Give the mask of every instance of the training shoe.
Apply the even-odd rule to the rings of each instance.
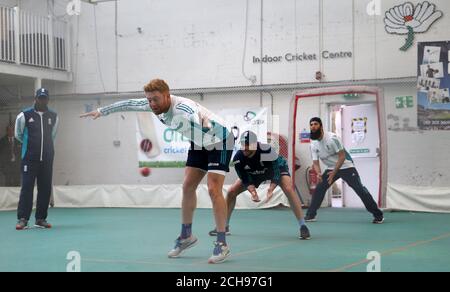
[[[40,220],[36,220],[34,227],[44,229],[48,229],[52,228],[52,225],[45,220],[41,219]]]
[[[209,233],[210,236],[217,236],[217,231],[215,228],[213,231],[212,229]],[[226,233],[227,237],[228,235],[232,235],[231,234],[229,227],[230,226],[226,226]]]
[[[227,245],[221,242],[215,242],[215,247],[213,251],[213,255],[209,258],[208,263],[211,264],[216,264],[223,263],[230,255],[230,251]]]
[[[299,239],[305,240],[309,240],[311,237],[310,232],[306,225],[302,225],[300,229],[300,232]]]
[[[181,237],[178,237],[175,242],[175,247],[168,253],[168,257],[171,258],[176,258],[180,256],[184,251],[190,248],[191,248],[197,244],[198,240],[195,236],[191,235],[190,237],[185,239],[181,239]]]
[[[384,217],[375,217],[372,222],[374,224],[383,224],[384,222]]]
[[[307,222],[316,222],[317,220],[317,216],[314,216],[306,215],[304,219],[306,223]]]
[[[27,220],[23,218],[19,220],[16,225],[16,230],[21,230],[28,229],[28,220]]]

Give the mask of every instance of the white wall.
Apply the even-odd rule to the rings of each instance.
[[[0,3],[2,5],[8,7],[13,7],[18,4],[18,0],[1,0]]]
[[[422,131],[417,129],[417,107],[416,100],[414,108],[406,109],[395,109],[395,97],[409,95],[416,96],[415,86],[412,83],[410,87],[393,85],[385,87],[385,97],[388,132],[388,168],[389,182],[395,184],[413,186],[421,186],[433,188],[446,187],[450,187],[450,174],[449,170],[450,160],[450,153],[449,149],[450,131]],[[394,122],[397,117],[399,121],[399,127]],[[405,121],[407,118],[409,122]]]
[[[416,45],[405,53],[399,50],[407,36],[391,35],[385,32],[384,11],[404,1],[381,0],[382,16],[368,16],[366,10],[369,0],[323,0],[323,10],[319,1],[265,0],[263,8],[262,45],[261,52],[261,1],[249,0],[247,38],[245,43],[246,21],[246,1],[202,0],[185,1],[179,0],[158,1],[144,0],[118,1],[117,38],[117,49],[115,33],[115,3],[109,2],[96,5],[83,4],[81,17],[72,17],[74,83],[58,88],[58,93],[86,93],[119,91],[124,92],[141,90],[143,84],[155,76],[167,79],[173,88],[190,88],[244,86],[253,84],[242,74],[242,63],[246,77],[256,76],[256,84],[267,84],[315,82],[315,72],[322,69],[328,81],[416,76]],[[416,34],[416,42],[450,39],[450,18],[444,16],[425,34]],[[266,63],[262,65],[252,62],[253,56],[283,56],[287,53],[304,53],[318,55],[314,61]],[[320,53],[323,49],[332,52],[351,52],[354,57],[342,59],[322,59]],[[442,0],[435,0],[436,7],[445,14],[450,13],[450,2]],[[97,16],[97,43],[95,33],[94,8]],[[244,42],[247,46],[244,58]]]
[[[64,15],[66,11],[66,7],[69,0],[0,0],[0,5],[8,7],[12,7],[17,6],[21,9],[31,11],[36,14],[46,15],[54,13],[54,16],[60,16]]]
[[[253,84],[243,76],[243,64],[245,76],[256,76],[256,84],[276,84],[314,82],[316,70],[322,70],[329,82],[343,80],[403,77],[416,75],[416,45],[405,53],[399,50],[407,36],[391,35],[385,31],[384,12],[388,9],[404,2],[395,0],[381,0],[381,16],[368,16],[366,10],[370,0],[332,0],[312,1],[300,0],[266,1],[248,0],[248,12],[246,1],[200,0],[185,1],[181,0],[136,0],[117,2],[118,12],[116,38],[115,2],[107,2],[94,5],[83,3],[81,16],[63,17],[70,20],[72,37],[71,57],[74,74],[74,82],[67,84],[43,81],[45,85],[54,88],[53,93],[60,94],[140,91],[148,80],[155,77],[161,77],[167,80],[172,88],[191,88],[244,86]],[[68,1],[36,0],[0,0],[0,4],[14,5],[41,14],[51,13],[62,16]],[[444,16],[426,34],[416,34],[416,41],[446,40],[450,38],[449,24],[450,2],[443,0],[435,0],[436,8],[444,12]],[[252,62],[253,56],[283,56],[287,53],[304,53],[318,55],[314,61],[266,63],[262,65]],[[354,57],[343,59],[322,59],[320,54],[324,49],[333,52],[350,51]],[[261,28],[261,3],[263,3],[263,24]],[[246,31],[246,15],[248,15],[248,25]]]

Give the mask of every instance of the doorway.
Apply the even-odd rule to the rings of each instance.
[[[343,145],[352,158],[356,168],[360,175],[363,185],[369,190],[375,201],[379,201],[378,195],[380,184],[380,168],[381,164],[380,157],[380,140],[377,108],[376,103],[367,103],[363,104],[329,104],[330,121],[328,130],[335,133],[342,139]],[[331,203],[332,207],[364,208],[364,205],[354,191],[342,180],[339,180],[329,189],[328,194],[331,199]]]

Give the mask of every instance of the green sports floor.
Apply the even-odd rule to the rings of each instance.
[[[267,210],[236,210],[231,223],[232,235],[227,238],[233,256],[226,262],[218,265],[208,265],[207,260],[212,252],[214,238],[207,236],[213,226],[212,210],[200,209],[196,211],[193,229],[200,243],[177,259],[167,259],[167,252],[171,249],[180,229],[180,209],[51,209],[49,220],[55,227],[50,230],[31,229],[23,231],[15,231],[16,212],[0,212],[0,271],[65,271],[68,264],[67,255],[73,250],[81,255],[81,271],[150,271],[173,272],[281,272],[325,271],[365,272],[370,262],[366,256],[371,250],[381,254],[381,271],[450,271],[450,214],[438,214],[399,212],[387,212],[385,225],[371,225],[371,216],[363,210],[326,208],[319,211],[319,221],[309,224],[313,239],[306,241],[299,240],[297,222],[289,209],[279,208]]]

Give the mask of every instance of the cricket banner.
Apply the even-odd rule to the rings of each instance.
[[[139,167],[164,168],[178,168],[185,167],[188,152],[190,148],[191,144],[189,140],[173,130],[162,124],[154,114],[150,112],[139,112],[137,115],[136,132]],[[267,143],[268,118],[267,113],[267,108],[243,108],[239,109],[226,109],[215,112],[225,120],[227,126],[232,132],[236,140],[235,145],[235,152],[237,152],[240,135],[245,131],[250,130],[256,133],[260,142]]]

